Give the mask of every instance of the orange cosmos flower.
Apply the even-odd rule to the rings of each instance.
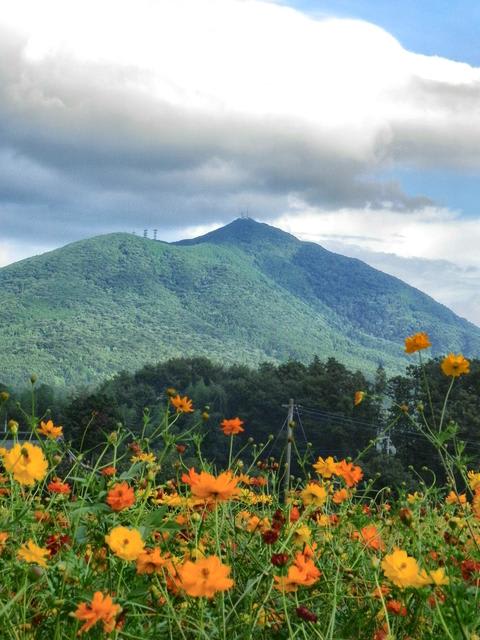
[[[353,538],[359,540],[363,543],[365,547],[368,547],[378,551],[379,550],[383,551],[386,548],[380,534],[375,525],[368,525],[363,527],[360,532],[355,531],[352,536]]]
[[[166,560],[161,556],[160,549],[156,548],[151,549],[145,549],[137,558],[136,565],[138,574],[147,574],[160,573],[166,562]]]
[[[63,483],[60,478],[56,477],[47,485],[48,490],[53,493],[64,494],[69,494],[71,490],[71,486],[67,483]]]
[[[363,473],[360,467],[353,464],[353,463],[343,460],[337,463],[337,475],[341,476],[345,481],[348,487],[352,487],[358,483],[363,477]]]
[[[41,421],[41,425],[38,430],[39,433],[45,436],[49,439],[54,440],[60,438],[63,434],[63,426],[54,426],[52,419],[47,421],[48,422]]]
[[[235,435],[239,433],[244,432],[243,425],[243,421],[238,417],[231,419],[224,419],[221,424],[221,429],[225,435]]]
[[[104,477],[110,477],[115,475],[117,471],[115,467],[110,465],[101,469],[100,472]]]
[[[420,332],[406,338],[405,339],[405,351],[408,355],[424,349],[431,347],[429,336],[424,332]]]
[[[341,489],[336,491],[333,495],[332,499],[335,504],[340,504],[344,502],[344,501],[348,499],[349,495],[348,491],[344,488]]]
[[[129,486],[127,482],[123,482],[119,483],[116,483],[108,492],[106,500],[107,504],[115,511],[120,511],[128,508],[133,505],[135,501],[135,497],[133,488]]]
[[[192,400],[186,396],[182,397],[179,395],[175,395],[177,396],[170,397],[170,401],[173,406],[176,410],[177,413],[189,413],[194,411],[192,404]]]
[[[225,501],[230,499],[239,495],[239,489],[237,488],[238,478],[233,477],[232,473],[229,471],[221,473],[218,477],[216,477],[207,472],[203,471],[198,475],[193,468],[189,470],[189,474],[182,474],[182,480],[190,485],[192,494],[199,498],[212,500],[216,502]]]
[[[111,597],[107,593],[105,596],[100,592],[96,591],[93,597],[91,603],[81,603],[73,614],[77,619],[85,622],[79,631],[80,635],[92,628],[98,622],[103,622],[103,629],[104,633],[111,633],[115,628],[116,623],[115,618],[122,610],[120,606],[114,603]]]
[[[9,537],[9,534],[6,532],[0,532],[0,554],[2,553],[5,547],[7,541]]]
[[[288,592],[296,591],[299,586],[311,586],[317,582],[321,575],[321,573],[310,558],[301,553],[297,553],[293,565],[289,567],[288,572],[286,576],[274,576],[275,586],[277,590]]]
[[[464,505],[467,501],[466,494],[460,494],[458,495],[452,490],[448,495],[445,500],[446,504],[454,505],[455,504]]]
[[[189,595],[195,597],[204,597],[211,598],[218,592],[227,590],[233,587],[234,582],[229,576],[231,569],[229,566],[222,564],[221,560],[216,556],[211,556],[195,561],[186,561],[178,570],[181,588]]]
[[[360,404],[364,399],[366,395],[366,392],[362,391],[356,391],[354,395],[354,406],[356,406]]]
[[[470,362],[461,354],[456,355],[451,353],[442,360],[441,367],[443,373],[447,376],[454,377],[458,377],[463,374],[468,374],[470,371]]]

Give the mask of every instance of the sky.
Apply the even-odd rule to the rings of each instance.
[[[357,257],[421,289],[480,326],[480,50],[478,43],[480,4],[471,0],[404,0],[400,3],[382,0],[103,0],[0,0],[0,266],[83,238],[110,232],[156,230],[160,239],[171,240],[194,236],[222,225],[244,213],[346,255]]]

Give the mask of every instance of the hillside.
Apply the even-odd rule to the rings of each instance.
[[[282,361],[294,357],[308,362],[316,353],[321,359],[333,355],[349,366],[370,373],[382,362],[390,373],[402,370],[406,361],[402,353],[403,336],[421,329],[429,332],[439,351],[456,350],[472,356],[480,354],[480,329],[417,290],[356,260],[332,253],[313,243],[302,242],[274,227],[241,218],[224,227],[199,238],[170,244],[120,233],[92,238],[0,269],[0,382],[17,385],[37,371],[43,381],[71,387],[96,382],[120,370],[129,370],[173,356],[205,355],[224,363],[240,362],[254,364],[264,360]]]

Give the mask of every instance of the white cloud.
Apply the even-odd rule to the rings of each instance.
[[[391,253],[406,258],[444,259],[466,267],[473,266],[480,267],[480,219],[462,218],[459,213],[433,207],[428,207],[407,213],[387,209],[375,210],[366,208],[361,210],[349,209],[341,209],[337,211],[327,211],[310,207],[298,202],[294,204],[299,212],[295,215],[289,212],[275,221],[280,227],[306,239],[324,244],[331,240],[341,241],[343,244],[357,246],[368,251]]]
[[[41,254],[53,248],[51,245],[45,245],[26,242],[13,243],[11,242],[0,241],[0,268],[17,261],[36,255]]]

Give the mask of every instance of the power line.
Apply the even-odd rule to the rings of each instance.
[[[369,429],[376,432],[384,432],[389,427],[377,425],[363,421],[320,410],[313,410],[305,408],[300,405],[297,405],[297,412],[300,406],[301,411],[307,413],[306,417],[313,418],[327,418],[332,422],[342,425],[340,426],[352,425],[354,426],[359,425],[364,429]],[[425,438],[424,434],[408,430],[392,430],[390,432],[390,436],[395,439],[408,437]],[[474,447],[480,447],[480,440],[474,440],[459,438],[464,443]]]

